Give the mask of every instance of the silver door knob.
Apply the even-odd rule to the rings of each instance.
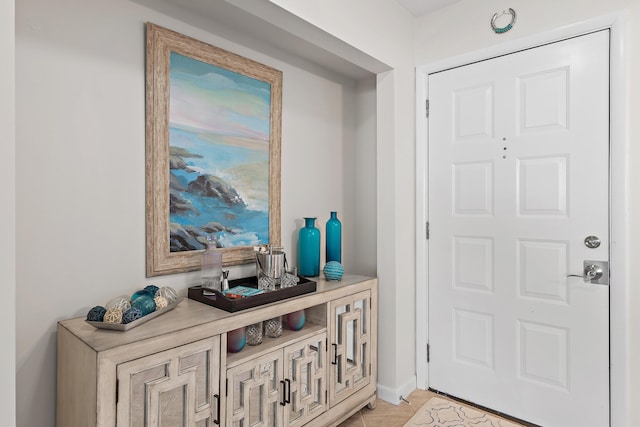
[[[577,277],[582,278],[585,282],[589,282],[592,284],[609,285],[609,269],[608,262],[602,261],[584,260],[583,265],[583,274],[581,275],[568,274],[566,277]]]
[[[584,276],[585,280],[590,280],[588,281],[600,279],[599,278],[603,276],[603,270],[600,266],[592,264],[585,266],[584,271]]]

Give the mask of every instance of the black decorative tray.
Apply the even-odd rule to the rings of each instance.
[[[304,277],[299,276],[300,282],[295,286],[284,288],[276,288],[275,290],[241,298],[228,298],[220,292],[202,288],[201,286],[196,286],[188,288],[188,298],[198,301],[229,312],[235,312],[286,299],[313,292],[316,290],[316,282],[310,280]],[[230,289],[236,286],[245,286],[257,289],[257,278],[254,276],[229,281],[229,285]]]

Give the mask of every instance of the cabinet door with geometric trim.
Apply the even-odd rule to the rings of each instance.
[[[364,291],[356,294],[332,301],[330,307],[329,345],[330,369],[329,387],[330,405],[332,406],[343,400],[371,382],[371,335],[370,320],[371,296],[370,291]]]
[[[216,336],[121,364],[117,368],[118,388],[117,425],[131,427],[181,426],[198,427],[211,427],[219,422],[220,396],[219,392],[220,358],[220,337]]]
[[[291,345],[284,348],[285,376],[287,403],[284,410],[285,424],[290,427],[300,426],[324,412],[327,406],[326,395],[327,388],[326,381],[326,333],[324,332],[310,338]]]
[[[281,349],[228,369],[227,374],[228,385],[226,403],[226,427],[279,427],[283,425],[283,411],[279,408],[285,404],[283,373],[283,353]]]

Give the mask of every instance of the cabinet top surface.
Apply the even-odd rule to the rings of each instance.
[[[103,351],[174,333],[179,334],[195,328],[201,326],[203,336],[217,334],[253,323],[258,315],[264,314],[270,316],[285,314],[305,307],[325,303],[334,298],[370,288],[377,281],[373,278],[362,276],[345,274],[341,281],[328,281],[318,277],[310,278],[318,284],[315,292],[292,298],[233,313],[229,312],[186,298],[181,301],[176,308],[145,323],[127,331],[120,331],[97,329],[86,322],[84,317],[79,317],[58,322],[59,327],[66,329],[97,352]]]

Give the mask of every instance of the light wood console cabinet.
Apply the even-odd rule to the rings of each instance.
[[[57,422],[58,427],[117,426],[190,426],[195,427],[300,426],[319,427],[337,425],[366,405],[375,406],[377,373],[376,356],[377,312],[377,280],[363,276],[345,275],[341,281],[327,281],[316,278],[317,290],[312,293],[235,313],[230,313],[186,298],[173,310],[126,332],[98,330],[79,317],[58,323]],[[228,331],[296,311],[305,308],[307,322],[301,331],[283,330],[282,336],[275,338],[264,337],[261,345],[245,346],[239,353],[226,353]]]

